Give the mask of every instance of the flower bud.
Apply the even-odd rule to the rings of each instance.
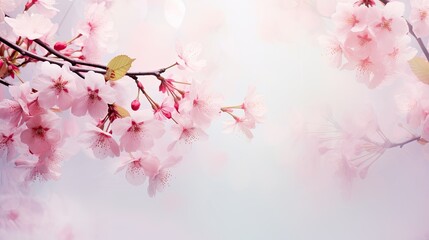
[[[140,107],[140,103],[138,99],[136,99],[132,101],[131,106],[132,110],[137,111]]]
[[[138,81],[137,84],[138,88],[143,91],[144,89],[144,87],[140,81]]]
[[[60,51],[65,49],[66,47],[67,49],[67,43],[63,42],[57,42],[56,44],[55,42],[54,48],[56,51]]]
[[[175,108],[178,113],[179,111],[179,103],[180,102],[176,101],[174,103],[174,108]]]

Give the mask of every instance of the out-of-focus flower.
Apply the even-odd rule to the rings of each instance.
[[[31,14],[27,12],[23,12],[25,13],[19,14],[16,18],[12,18],[6,17],[5,19],[6,23],[10,25],[16,35],[27,38],[31,40],[41,38],[48,34],[54,26],[50,19],[43,15],[39,14]]]
[[[180,113],[188,113],[196,125],[200,126],[204,128],[208,127],[214,118],[219,115],[221,106],[221,98],[218,96],[210,92],[206,85],[202,85],[204,83],[194,82],[191,87],[190,91],[181,102],[180,107]]]
[[[114,39],[113,24],[112,19],[108,16],[110,16],[109,11],[106,7],[104,2],[99,1],[99,3],[92,3],[86,8],[84,21],[80,23],[75,31],[77,35],[81,34],[82,36],[75,40],[74,43],[82,48],[82,58],[88,61],[96,61],[100,59],[101,53],[106,52],[113,49],[112,46],[112,40]]]
[[[145,161],[141,162],[146,173],[149,177],[149,183],[147,191],[150,197],[154,197],[156,194],[156,192],[160,192],[164,190],[165,187],[169,186],[169,181],[171,177],[171,173],[168,169],[177,164],[183,158],[179,157],[172,157],[174,156],[168,158],[162,162],[156,157],[149,158]]]
[[[413,30],[418,37],[424,37],[429,35],[429,1],[427,0],[411,0],[411,7],[410,18],[409,16],[410,23],[413,27]]]
[[[201,45],[194,43],[185,46],[179,45],[176,46],[176,50],[178,55],[177,62],[179,69],[184,70],[194,71],[198,71],[203,68],[206,64],[205,60],[198,59],[201,52]]]
[[[324,56],[328,57],[329,61],[334,67],[338,68],[342,65],[343,51],[343,47],[341,42],[333,35],[330,35],[326,36],[322,36],[318,39],[320,44],[325,50]]]
[[[50,18],[56,15],[59,11],[58,9],[53,6],[57,3],[56,2],[55,0],[29,0],[26,5],[26,9],[30,9],[33,10],[38,13],[48,17]]]
[[[252,139],[253,137],[253,133],[250,131],[255,128],[255,120],[253,119],[248,118],[244,117],[245,118],[234,117],[234,121],[227,123],[227,124],[225,128],[225,132],[229,133],[232,132],[237,131],[244,134],[248,139]]]
[[[254,87],[249,87],[248,91],[243,103],[242,107],[245,113],[247,119],[252,119],[257,123],[263,122],[262,121],[266,111],[262,95],[256,93],[256,88]]]

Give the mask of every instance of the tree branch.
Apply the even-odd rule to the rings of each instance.
[[[8,87],[12,85],[13,84],[11,84],[7,82],[2,79],[0,79],[0,84],[2,84]]]
[[[409,29],[410,34],[415,38],[419,45],[423,53],[428,61],[429,61],[429,54],[428,50],[425,46],[425,45],[422,40],[421,38],[417,37],[413,30],[413,26],[407,21],[407,22]]]
[[[91,63],[75,60],[65,56],[47,45],[38,39],[34,41],[50,53],[65,61],[65,62],[53,60],[53,59],[38,55],[32,52],[28,51],[0,36],[0,42],[3,43],[10,48],[13,49],[23,56],[24,56],[40,61],[46,61],[56,65],[63,66],[68,61],[71,65],[70,70],[82,77],[82,72],[86,72],[93,71],[97,73],[104,74],[106,73],[107,66],[99,64]],[[177,65],[177,62],[167,67],[159,69],[154,71],[140,72],[129,72],[125,74],[134,79],[138,76],[154,76],[158,77],[167,70]],[[82,65],[90,67],[99,68],[103,70],[99,70],[79,67],[74,65]]]
[[[420,136],[416,137],[415,137],[400,143],[393,143],[386,147],[389,148],[394,148],[398,147],[401,148],[410,143],[420,140],[422,138]]]
[[[72,65],[74,66],[76,65],[80,65],[92,67],[96,68],[107,69],[107,66],[93,63],[90,63],[78,60],[73,59],[68,57],[64,55],[52,48],[48,45],[39,39],[37,39],[33,41],[50,53],[54,55],[59,58],[63,59],[63,60],[68,62]]]
[[[45,43],[39,39],[37,39],[33,41],[35,42],[50,53],[70,63],[74,66],[77,65],[81,65],[86,66],[103,69],[104,71],[88,69],[75,68],[77,73],[78,72],[84,72],[93,71],[98,73],[105,74],[107,70],[107,66],[105,65],[98,64],[86,62],[78,60],[72,59],[62,54],[49,46]],[[149,75],[158,76],[163,73],[168,69],[177,65],[177,63],[174,63],[168,67],[153,71],[145,72],[130,72],[125,75],[130,76],[144,76]]]

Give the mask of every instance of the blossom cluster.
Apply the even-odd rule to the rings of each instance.
[[[388,129],[378,124],[376,113],[372,107],[367,106],[363,109],[353,107],[352,111],[340,119],[330,112],[323,114],[326,121],[318,122],[315,128],[306,129],[307,135],[306,141],[309,147],[315,151],[308,151],[312,158],[321,160],[325,163],[333,163],[335,171],[348,187],[356,177],[364,178],[367,174],[368,170],[389,148],[400,148],[411,143],[427,144],[429,140],[429,94],[429,74],[429,54],[424,41],[429,34],[428,16],[429,10],[429,1],[423,0],[413,0],[408,2],[409,6],[405,2],[384,0],[374,1],[361,0],[357,1],[332,1],[335,7],[329,19],[328,26],[333,28],[329,33],[320,37],[319,41],[324,48],[329,59],[334,66],[343,70],[355,71],[357,81],[366,85],[368,89],[373,90],[387,80],[394,77],[399,80],[390,86],[394,89],[384,89],[385,99],[389,100],[395,104],[396,115],[392,119],[395,127]],[[386,130],[392,131],[386,135]],[[410,14],[405,14],[408,9]]]
[[[410,46],[411,39],[407,22],[403,17],[405,9],[405,5],[401,2],[393,1],[389,2],[385,5],[378,8],[374,1],[362,1],[354,3],[352,2],[340,3],[337,4],[336,12],[331,17],[334,27],[332,33],[326,36],[319,37],[321,44],[325,47],[330,60],[335,67],[352,70],[356,71],[356,79],[370,88],[374,88],[378,86],[390,76],[403,72],[406,66],[408,61],[416,55],[417,51]]]
[[[306,123],[305,126],[306,135],[305,142],[316,152],[311,157],[322,161],[339,180],[345,191],[349,191],[352,184],[358,177],[362,179],[366,177],[371,166],[389,149],[399,147],[405,143],[395,140],[389,139],[379,124],[375,111],[370,105],[365,104],[363,105],[354,106],[353,111],[349,111],[337,117],[330,109],[326,110],[321,113],[321,118],[313,119],[312,124]],[[398,127],[395,131],[402,131],[409,135],[402,128]],[[416,141],[420,137],[412,136]]]
[[[60,166],[63,161],[76,153],[72,149],[77,143],[83,149],[88,149],[96,159],[117,158],[122,159],[117,171],[125,170],[126,181],[134,185],[141,185],[148,179],[148,194],[152,196],[169,184],[170,173],[168,169],[172,167],[182,159],[183,151],[197,141],[208,138],[206,130],[214,119],[224,113],[233,119],[226,128],[240,130],[249,138],[253,137],[252,131],[262,119],[264,112],[261,96],[251,87],[242,104],[230,107],[222,107],[222,97],[210,90],[205,83],[185,77],[202,69],[207,63],[200,58],[201,48],[197,43],[177,47],[177,57],[171,65],[152,72],[125,72],[118,78],[119,72],[97,63],[115,40],[114,28],[109,16],[110,1],[96,1],[89,3],[83,20],[72,30],[73,36],[69,41],[57,41],[54,36],[59,26],[51,21],[57,12],[54,0],[29,0],[23,7],[13,1],[0,1],[2,17],[0,21],[0,70],[1,84],[8,88],[9,98],[0,99],[0,145],[1,167],[14,170],[0,172],[1,177],[7,176],[16,182],[15,187],[37,180],[57,180],[61,174]],[[148,76],[159,82],[158,92],[150,94],[139,77]],[[30,79],[24,79],[19,72],[26,66],[36,68]],[[175,68],[187,73],[180,77],[172,75],[164,76],[165,71]],[[160,160],[154,146],[158,147],[168,154],[164,161]],[[76,122],[79,117],[87,122],[82,130]],[[11,191],[10,187],[1,186],[0,191]],[[24,10],[13,18],[10,14],[20,10]]]

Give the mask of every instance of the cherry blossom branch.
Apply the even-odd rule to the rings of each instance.
[[[0,42],[4,44],[17,52],[23,56],[26,56],[36,60],[43,61],[47,61],[54,64],[61,66],[65,64],[64,63],[53,60],[46,57],[40,56],[34,53],[24,49],[14,43],[11,42],[0,36]]]
[[[24,49],[14,43],[11,42],[0,36],[0,42],[1,42],[12,49],[13,49],[17,52],[23,56],[26,56],[33,59],[41,61],[47,61],[53,64],[60,65],[58,66],[62,66],[65,64],[62,62],[56,61],[46,57],[42,56],[40,56],[34,53]],[[85,78],[80,73],[75,71],[77,69],[73,69],[76,67],[73,67],[69,69],[72,71],[73,71],[82,78]],[[6,86],[10,86],[12,84],[10,84]]]
[[[8,87],[8,86],[13,85],[7,82],[2,79],[0,79],[0,84],[2,84]]]
[[[72,65],[74,66],[76,65],[80,65],[92,67],[96,68],[107,69],[107,66],[102,65],[93,63],[90,63],[74,59],[68,57],[64,55],[52,48],[48,45],[39,39],[35,39],[34,42],[41,46],[43,48],[51,54],[52,54],[59,58],[63,59],[63,60],[68,62]]]
[[[81,77],[84,77],[79,73],[93,71],[97,73],[104,74],[106,73],[107,66],[103,65],[74,60],[65,56],[62,54],[51,48],[38,39],[34,41],[45,49],[50,53],[68,62],[73,65],[79,64],[80,65],[84,65],[90,67],[94,67],[104,69],[102,70],[90,69],[73,66],[69,69],[77,74]],[[24,49],[14,43],[13,43],[2,37],[0,37],[0,42],[3,43],[23,56],[26,56],[36,60],[43,61],[47,61],[54,64],[62,66],[66,63],[58,61],[42,56],[40,56],[34,53]],[[167,67],[152,71],[142,72],[128,72],[126,75],[134,79],[138,76],[154,76],[158,77],[167,70],[177,65],[177,62]]]
[[[429,61],[429,54],[428,50],[425,46],[425,45],[422,40],[421,38],[417,37],[413,30],[413,26],[407,21],[407,22],[409,29],[410,34],[416,39],[419,45],[422,50],[423,53],[428,61]]]
[[[97,73],[105,74],[107,70],[107,66],[99,64],[91,63],[73,59],[66,56],[57,51],[39,39],[37,39],[33,41],[50,53],[70,63],[74,66],[76,65],[80,65],[98,68],[103,69],[103,71],[96,70],[90,69],[77,69],[77,72],[84,72],[93,71]],[[158,70],[146,72],[130,72],[125,75],[129,76],[146,76],[148,75],[159,76],[167,70],[177,65],[177,63],[175,63],[165,68],[162,68]]]
[[[398,147],[401,148],[410,143],[417,141],[418,141],[422,138],[419,136],[412,138],[403,142],[397,143],[393,143],[387,146],[386,148],[394,148]]]
[[[417,37],[417,36],[413,30],[413,26],[406,20],[409,29],[409,33],[415,38],[423,53],[428,61],[429,61],[429,52],[422,40],[421,38]],[[381,2],[385,5],[390,2],[388,1],[390,0],[380,0],[380,2]]]

